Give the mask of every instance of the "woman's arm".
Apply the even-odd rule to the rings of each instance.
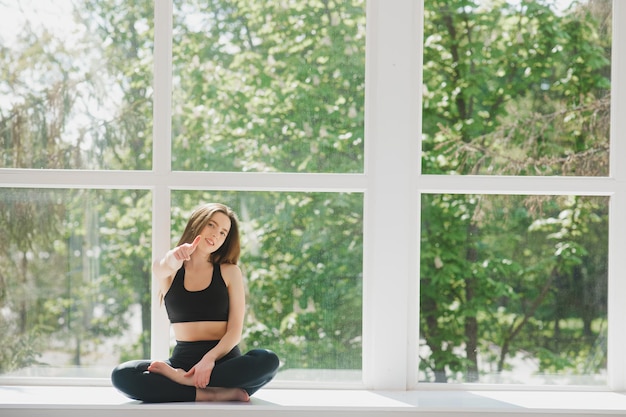
[[[152,267],[153,276],[160,286],[161,292],[164,295],[168,290],[172,280],[173,275],[180,269],[185,260],[189,260],[191,255],[195,250],[202,236],[197,236],[192,243],[183,244],[167,252],[163,258],[154,261]]]

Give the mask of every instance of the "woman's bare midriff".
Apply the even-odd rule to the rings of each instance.
[[[219,340],[225,335],[227,328],[227,322],[223,321],[218,322],[216,321],[203,321],[199,322],[195,322],[173,323],[172,326],[176,340],[181,341],[196,341]]]

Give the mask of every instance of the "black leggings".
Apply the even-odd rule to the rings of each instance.
[[[180,384],[162,375],[146,371],[152,360],[132,360],[117,366],[112,373],[112,382],[115,387],[130,398],[146,402],[190,402],[196,400],[196,387]],[[242,355],[237,345],[233,350],[216,362],[215,366],[212,371],[208,387],[241,388],[251,395],[271,380],[278,370],[279,358],[272,351],[261,349],[254,349]],[[187,371],[197,364],[204,355],[218,343],[217,341],[183,342],[178,341],[174,349],[171,358],[165,361],[174,368],[181,368]]]

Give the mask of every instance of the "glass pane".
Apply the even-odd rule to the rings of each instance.
[[[173,78],[173,166],[174,170],[284,172],[363,172],[365,25],[365,1],[361,0],[334,2],[301,0],[291,1],[235,2],[223,0],[204,0],[186,1],[174,0]]]
[[[422,144],[422,172],[427,174],[548,175],[607,176],[609,171],[610,60],[612,37],[612,0],[493,0],[438,0],[425,2],[423,125]]]
[[[608,197],[553,196],[451,195],[432,195],[422,196],[420,351],[420,378],[432,382],[459,382],[572,385],[601,385],[607,383],[606,370],[608,235]]]
[[[150,276],[151,242],[151,194],[143,190],[76,190],[8,189],[0,189],[0,228],[3,232],[0,249],[0,373],[4,376],[109,377],[113,367],[124,358],[150,357]]]
[[[242,254],[240,262],[247,288],[248,309],[241,346],[243,351],[258,347],[272,349],[280,357],[282,365],[277,380],[361,382],[362,332],[363,194],[357,193],[352,194],[334,193],[222,192],[208,192],[172,191],[173,227],[172,247],[178,242],[191,211],[202,203],[215,201],[227,204],[239,215],[242,243]]]
[[[0,66],[2,73],[0,80],[0,168],[91,169],[151,169],[152,93],[152,1],[114,2],[103,0],[72,1],[68,0],[23,0],[0,2]]]

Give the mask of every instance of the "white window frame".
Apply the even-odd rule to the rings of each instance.
[[[199,190],[363,192],[364,201],[363,388],[380,390],[410,390],[418,387],[419,270],[420,200],[423,193],[530,194],[554,195],[568,194],[610,197],[609,224],[608,352],[608,391],[626,391],[626,328],[623,324],[626,308],[623,296],[626,291],[626,185],[626,76],[626,27],[615,23],[626,21],[626,1],[613,0],[613,29],[610,164],[610,176],[598,178],[572,177],[439,176],[421,174],[420,161],[423,12],[423,0],[367,0],[365,165],[363,174],[326,174],[175,172],[171,170],[171,146],[172,0],[155,0],[154,101],[153,171],[101,171],[0,169],[0,187],[115,189],[147,189],[153,193],[153,257],[170,249],[170,199],[172,190]],[[169,325],[163,309],[157,307],[154,288],[151,349],[154,358],[167,357],[169,350]],[[506,385],[490,386],[471,384],[472,388],[507,389]],[[419,387],[448,388],[456,384],[423,384]],[[389,259],[401,259],[393,264]]]

